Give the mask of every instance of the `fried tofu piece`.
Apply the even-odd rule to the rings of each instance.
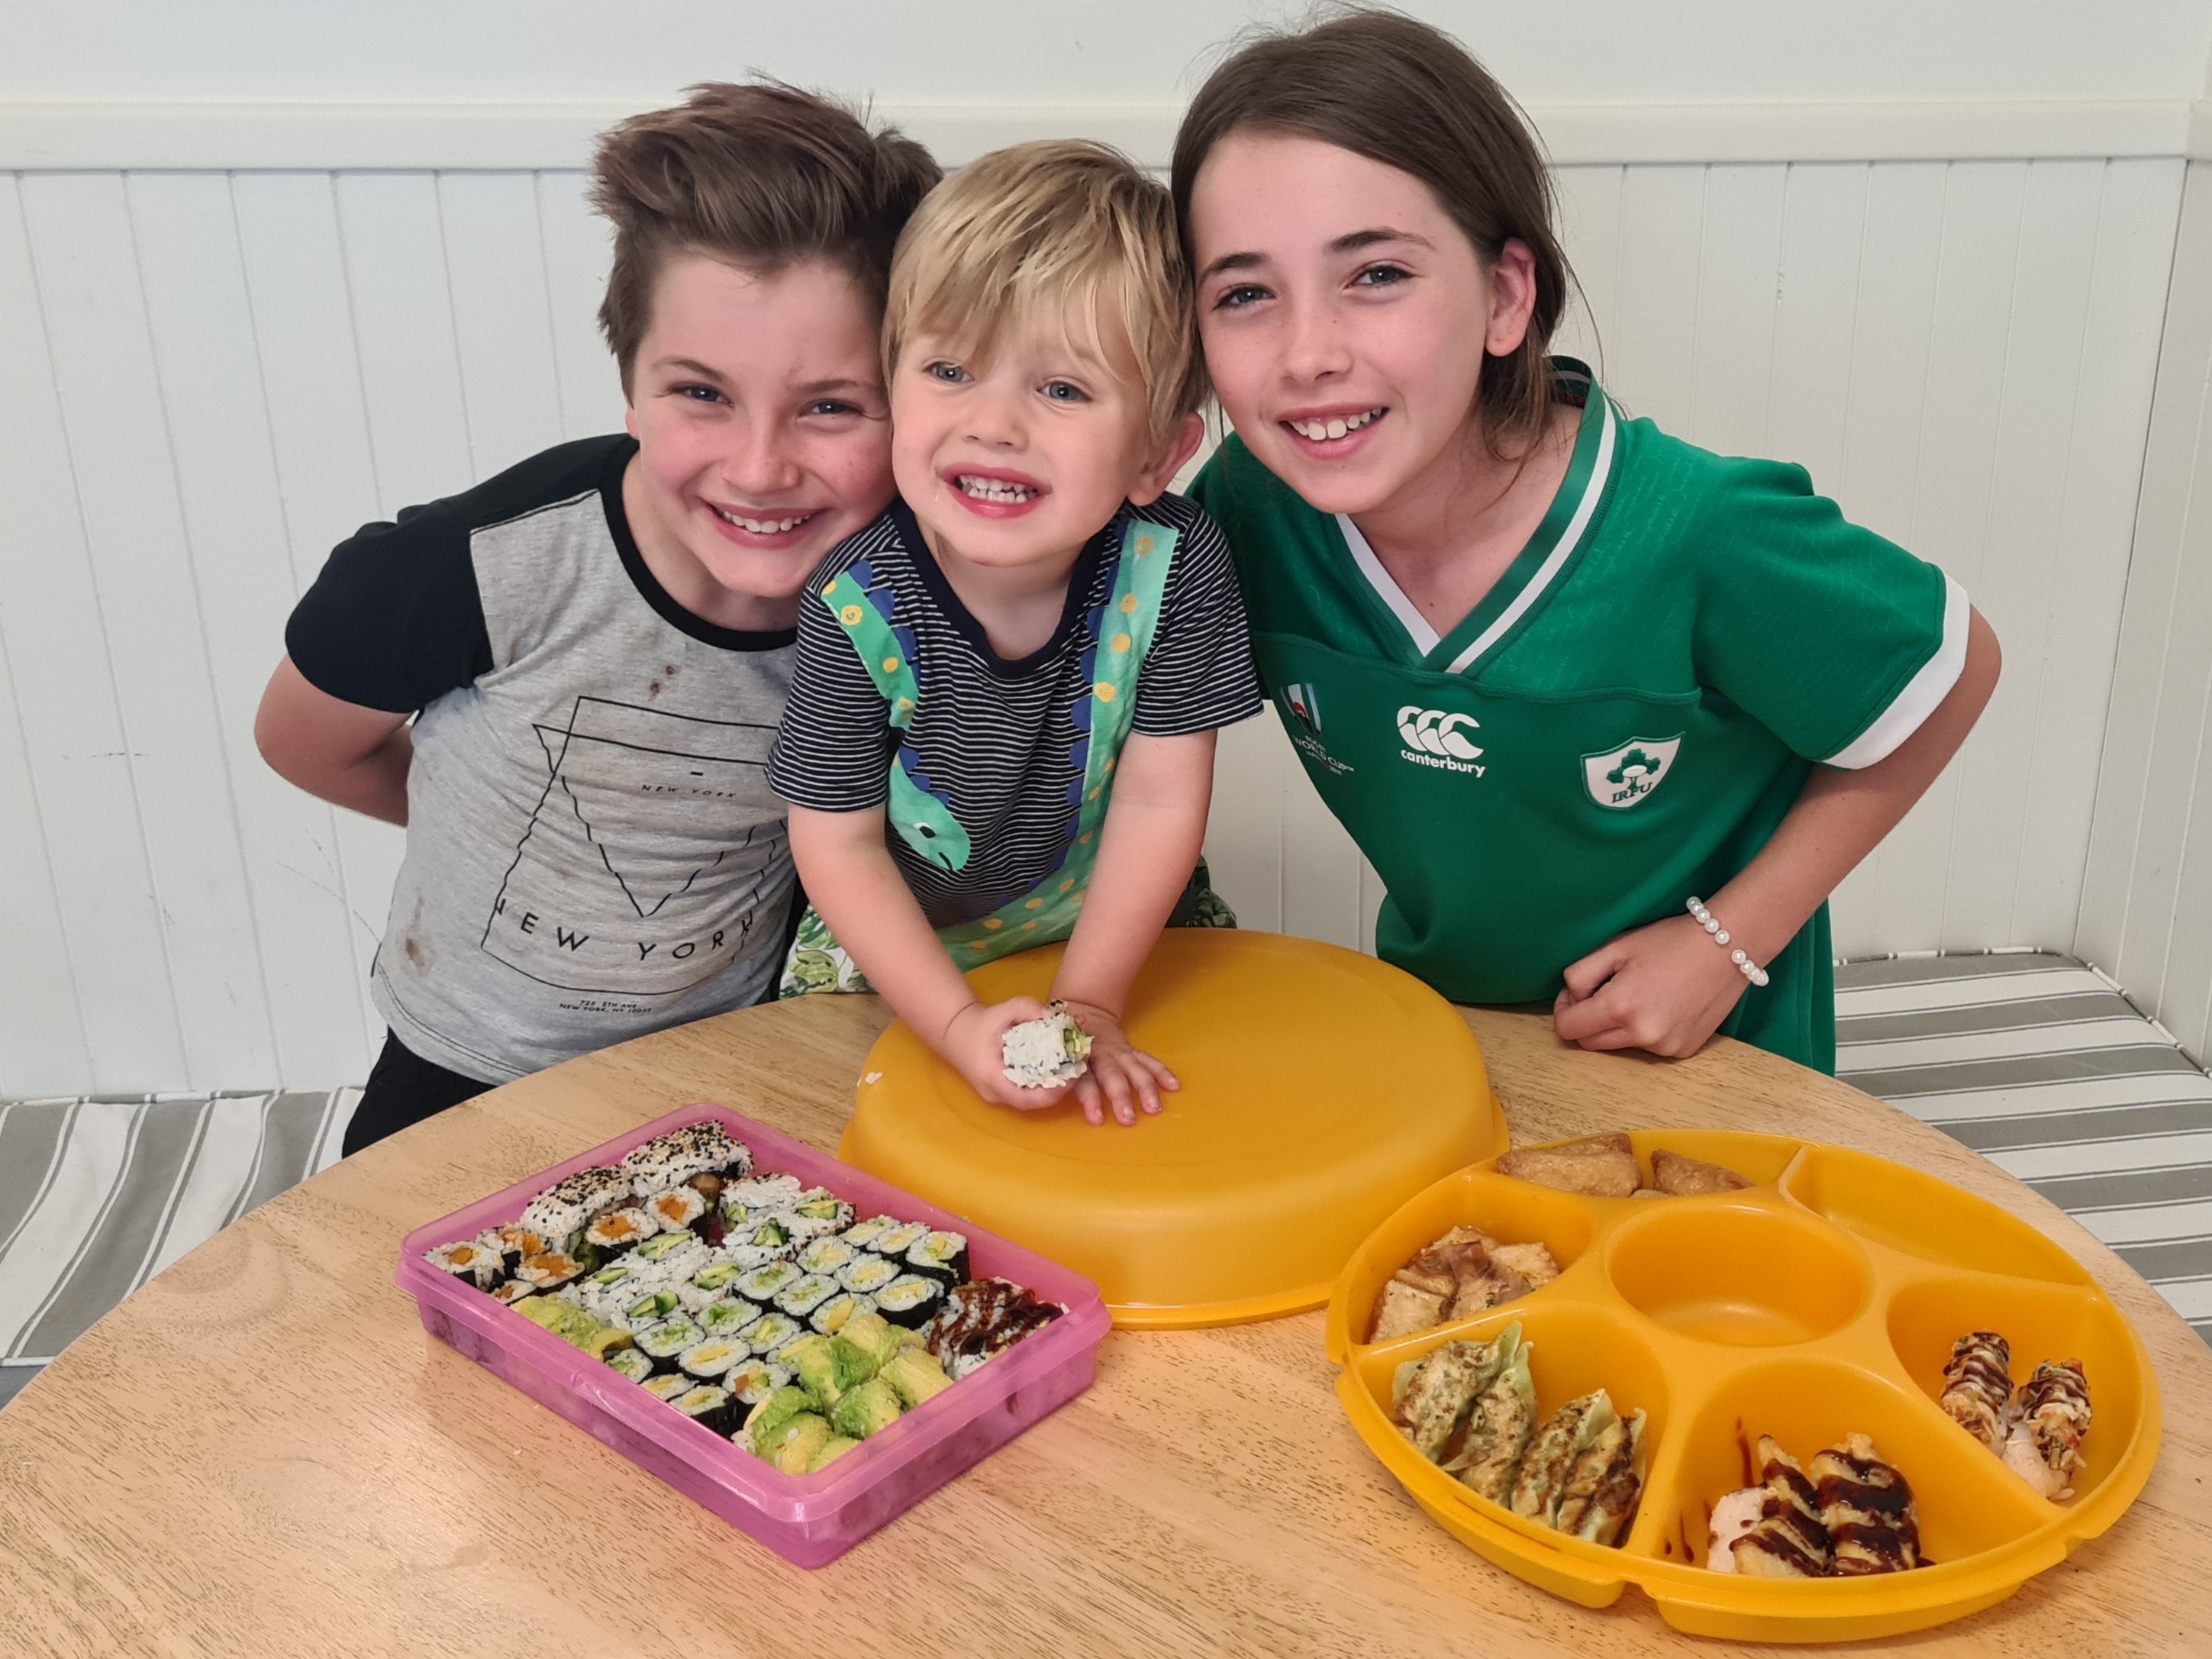
[[[1385,1285],[1370,1341],[1379,1342],[1425,1329],[1443,1322],[1447,1297],[1421,1290],[1395,1278]]]
[[[1510,1269],[1524,1279],[1529,1291],[1540,1288],[1559,1277],[1560,1268],[1546,1245],[1540,1242],[1519,1244],[1492,1244],[1488,1254],[1492,1262]]]
[[[1727,1168],[1662,1150],[1655,1150],[1651,1155],[1653,1186],[1660,1194],[1674,1196],[1692,1196],[1743,1189],[1753,1184],[1747,1178]]]
[[[1565,1192],[1597,1197],[1628,1197],[1642,1185],[1640,1168],[1624,1133],[1613,1133],[1540,1147],[1516,1149],[1503,1155],[1497,1164],[1501,1174]]]

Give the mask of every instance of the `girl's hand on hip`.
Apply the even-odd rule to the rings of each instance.
[[[1102,1125],[1109,1110],[1121,1126],[1134,1126],[1139,1113],[1156,1115],[1162,1109],[1161,1092],[1179,1090],[1180,1081],[1163,1061],[1130,1045],[1117,1016],[1097,1006],[1070,1000],[1066,1006],[1091,1041],[1087,1072],[1072,1085],[1089,1124]]]
[[[1017,997],[992,1006],[972,1001],[956,1012],[945,1029],[938,1045],[939,1051],[987,1102],[1018,1110],[1035,1110],[1057,1105],[1068,1097],[1069,1085],[1042,1088],[1018,1085],[1006,1076],[1003,1044],[1006,1033],[1015,1025],[1045,1016],[1046,1007],[1034,998]]]
[[[1684,1058],[1698,1051],[1728,1017],[1749,983],[1739,969],[1696,921],[1686,914],[1625,933],[1568,967],[1554,1010],[1555,1031],[1560,1039],[1589,1050],[1643,1049],[1664,1058]]]

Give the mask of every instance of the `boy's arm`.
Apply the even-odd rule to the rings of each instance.
[[[1093,1041],[1090,1069],[1074,1087],[1089,1121],[1099,1123],[1107,1109],[1124,1125],[1135,1122],[1137,1111],[1158,1112],[1160,1091],[1179,1089],[1179,1082],[1164,1063],[1130,1047],[1119,1025],[1128,992],[1189,880],[1200,853],[1209,807],[1216,733],[1209,730],[1170,737],[1131,732],[1120,757],[1094,873],[1054,984],[1054,996],[1069,1003]]]
[[[404,827],[408,819],[407,782],[412,755],[408,716],[345,702],[318,689],[303,676],[288,655],[282,659],[265,690],[256,715],[255,740],[263,758],[283,778],[322,799]]]
[[[1737,876],[1705,902],[1731,937],[1724,950],[1686,913],[1623,934],[1565,969],[1565,987],[1555,1005],[1555,1030],[1561,1039],[1590,1049],[1642,1048],[1668,1058],[1694,1054],[1727,1018],[1747,985],[1729,951],[1741,947],[1753,963],[1765,964],[1785,946],[1839,883],[1896,825],[1956,753],[1994,691],[2002,663],[1998,643],[1986,621],[1975,611],[1969,617],[1966,660],[1946,697],[1892,754],[1856,771],[1815,765],[1796,802],[1764,848]]]
[[[896,1012],[987,1099],[1010,1107],[1032,1109],[1058,1103],[1066,1090],[1020,1088],[1005,1076],[1002,1042],[1006,1030],[1046,1012],[1034,999],[1020,998],[987,1006],[979,1001],[949,956],[902,876],[885,842],[885,810],[823,811],[793,805],[788,809],[792,852],[810,901],[836,938]]]

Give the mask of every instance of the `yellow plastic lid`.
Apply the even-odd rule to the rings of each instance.
[[[1503,1176],[1492,1163],[1451,1175],[1409,1200],[1352,1256],[1332,1297],[1327,1337],[1343,1409],[1364,1443],[1427,1512],[1462,1543],[1515,1575],[1580,1605],[1603,1607],[1636,1583],[1676,1629],[1746,1642],[1837,1642],[1897,1635],[1954,1620],[1998,1601],[2111,1526],[2142,1492],[2159,1449],[2161,1406],[2142,1339],[2080,1264],[2028,1224],[1946,1182],[1871,1155],[1833,1146],[1730,1131],[1638,1131],[1631,1138],[1641,1161],[1659,1147],[1734,1170],[1753,1185],[1702,1198],[1586,1199]],[[1642,1504],[1617,1548],[1568,1537],[1480,1497],[1415,1450],[1389,1418],[1396,1370],[1448,1340],[1488,1340],[1516,1322],[1528,1342],[1540,1413],[1602,1387],[1620,1413],[1648,1413]],[[1765,1433],[1802,1462],[1853,1432],[1869,1434],[1914,1492],[1925,1565],[1866,1577],[1784,1580],[1705,1570],[1711,1514],[1717,1499],[1752,1483],[1753,1445]],[[1982,1329],[2007,1337],[2015,1385],[2042,1360],[2083,1362],[2094,1414],[2071,1502],[2046,1501],[1939,1408],[1944,1365],[1957,1337]],[[1376,1302],[1392,1273],[1424,1245],[1464,1224],[1510,1243],[1543,1241],[1563,1270],[1550,1285],[1471,1318],[1370,1345]]]
[[[1133,1042],[1170,1063],[1183,1087],[1132,1127],[1088,1125],[1074,1103],[1026,1113],[986,1103],[902,1022],[888,1030],[866,1058],[842,1158],[1092,1278],[1122,1327],[1185,1328],[1266,1319],[1320,1306],[1359,1241],[1411,1195],[1448,1171],[1505,1149],[1508,1138],[1475,1040],[1454,1008],[1419,981],[1369,957],[1309,941],[1242,930],[1186,929],[1164,933],[1133,990],[1124,1025]],[[988,963],[967,976],[985,1001],[1047,994],[1062,951],[1054,945]]]

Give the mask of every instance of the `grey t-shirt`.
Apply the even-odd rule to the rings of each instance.
[[[740,633],[704,622],[678,607],[640,559],[621,507],[621,479],[635,443],[616,436],[549,450],[471,490],[365,527],[336,550],[287,626],[287,649],[305,678],[331,696],[374,708],[416,714],[406,851],[371,975],[374,1002],[407,1048],[436,1064],[487,1082],[504,1082],[599,1047],[759,1000],[775,982],[794,883],[781,805],[767,787],[766,765],[790,684],[793,632]]]

